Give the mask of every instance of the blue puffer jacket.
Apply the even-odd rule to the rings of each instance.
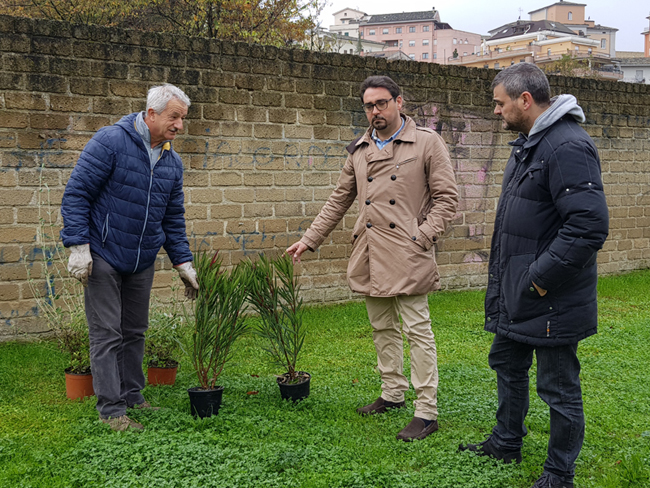
[[[583,118],[582,110],[575,104],[572,115],[563,110],[556,114],[557,118],[545,127],[528,137],[522,136],[510,144],[514,146],[503,176],[502,192],[497,210],[491,247],[488,284],[485,302],[485,329],[517,341],[537,346],[555,346],[575,343],[597,332],[597,252],[602,246],[608,234],[608,211],[603,190],[599,157],[594,143],[573,117]],[[533,283],[549,292],[543,297],[534,289]]]
[[[186,234],[184,214],[183,173],[181,158],[172,150],[169,142],[165,143],[160,157],[152,170],[148,153],[140,135],[135,130],[136,113],[125,116],[115,125],[102,128],[91,139],[83,150],[66,186],[61,207],[64,225],[60,235],[65,247],[90,243],[90,248],[120,273],[137,273],[152,265],[162,245],[174,265],[193,260]]]

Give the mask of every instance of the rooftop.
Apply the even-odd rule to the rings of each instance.
[[[531,14],[549,8],[553,6],[580,6],[584,7],[588,5],[585,4],[568,2],[564,1],[560,1],[552,4],[529,12],[527,13]]]
[[[544,31],[551,31],[563,34],[577,35],[575,32],[561,23],[547,20],[531,21],[526,21],[518,20],[518,21],[504,25],[496,29],[490,30],[489,33],[494,34],[487,40],[493,40]]]

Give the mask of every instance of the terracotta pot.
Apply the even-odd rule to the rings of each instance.
[[[148,381],[150,385],[174,385],[177,373],[178,366],[172,367],[157,367],[149,366],[147,371]]]
[[[309,373],[298,371],[297,373],[302,380],[303,381],[293,384],[287,383],[289,375],[286,373],[276,379],[280,389],[282,400],[291,400],[295,402],[303,399],[309,396],[310,390],[310,381],[311,377]]]
[[[80,374],[70,373],[66,371],[65,373],[66,383],[66,394],[68,399],[82,399],[82,398],[94,395],[93,382],[92,374]]]

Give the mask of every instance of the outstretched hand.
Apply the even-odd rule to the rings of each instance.
[[[309,248],[306,245],[300,241],[298,241],[286,249],[285,253],[289,254],[292,258],[292,261],[294,265],[298,262],[299,263],[301,262],[300,258],[303,252]]]

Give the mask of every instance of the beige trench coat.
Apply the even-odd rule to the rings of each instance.
[[[348,147],[349,154],[334,191],[301,240],[306,245],[313,250],[317,249],[342,218],[358,195],[360,212],[351,237],[352,249],[347,272],[348,284],[353,291],[367,296],[382,297],[425,294],[440,288],[433,244],[444,233],[455,214],[458,198],[455,176],[445,143],[437,133],[429,129],[417,127],[412,118],[403,116],[406,120],[404,127],[395,140],[380,150],[371,138],[371,128],[358,140]]]

